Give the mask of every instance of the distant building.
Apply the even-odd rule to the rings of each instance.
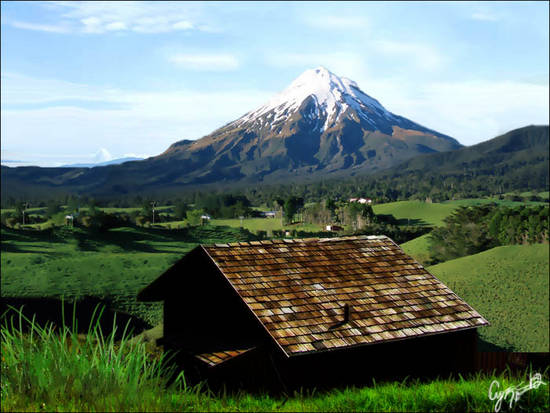
[[[269,218],[275,218],[276,216],[276,211],[262,211],[261,214],[262,217]]]
[[[204,215],[203,216],[202,214],[201,219],[205,220],[209,220],[212,218],[207,214]]]
[[[342,231],[344,228],[340,226],[336,225],[326,225],[326,231]]]
[[[68,226],[74,226],[74,216],[71,214],[65,216],[65,224]]]
[[[368,198],[350,198],[349,201],[350,203],[355,202],[362,204],[372,204],[372,199]]]

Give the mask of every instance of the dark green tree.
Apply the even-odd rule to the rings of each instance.
[[[292,223],[296,214],[304,205],[304,201],[302,197],[291,196],[285,200],[283,207],[284,214],[286,219],[287,223]]]
[[[50,218],[61,211],[61,208],[58,202],[52,200],[48,202],[46,208],[46,215],[49,219]]]
[[[174,213],[176,220],[180,221],[184,220],[187,216],[188,206],[185,202],[181,202],[181,201],[176,204],[174,209]]]

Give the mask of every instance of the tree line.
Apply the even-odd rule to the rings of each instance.
[[[464,256],[478,253],[497,246],[517,244],[549,243],[549,205],[509,207],[501,206],[493,203],[484,205],[457,208],[452,214],[444,219],[445,226],[434,229],[430,234],[429,242],[431,257],[434,263],[441,262]]]

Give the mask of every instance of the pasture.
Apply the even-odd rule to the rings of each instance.
[[[399,201],[383,204],[377,204],[373,205],[373,211],[377,214],[390,214],[400,221],[400,225],[413,225],[417,224],[422,225],[439,226],[443,226],[443,219],[451,213],[457,206],[453,204],[433,203],[428,203],[421,201]]]
[[[400,201],[382,204],[377,204],[373,205],[373,211],[377,214],[390,214],[399,220],[399,225],[420,225],[441,226],[445,225],[443,221],[455,209],[460,206],[471,206],[492,203],[504,206],[513,207],[523,205],[535,205],[546,204],[543,202],[532,202],[530,201],[524,202],[505,200],[501,200],[493,198],[475,198],[473,199],[450,200],[439,203],[429,203],[417,200],[411,201]]]
[[[22,231],[2,229],[1,256],[2,275],[1,280],[2,296],[15,297],[62,297],[69,298],[90,296],[111,300],[115,308],[128,312],[154,325],[162,321],[160,304],[146,304],[135,301],[137,292],[157,277],[186,253],[200,243],[232,242],[254,239],[253,235],[246,231],[234,228],[205,226],[191,229],[171,230],[136,228],[118,228],[103,232],[86,231],[78,228],[71,229],[65,228],[40,231]]]
[[[322,231],[323,229],[320,225],[296,223],[291,225],[289,224],[283,225],[280,218],[246,218],[242,220],[242,227],[252,232],[260,230],[269,231],[286,229],[287,230],[296,230],[310,232]],[[212,219],[209,225],[227,226],[236,228],[241,227],[241,219]]]
[[[428,233],[400,245],[404,252],[410,255],[418,261],[424,265],[430,260],[430,256],[428,238],[430,234]]]
[[[548,244],[536,244],[534,245],[517,245],[497,247],[477,254],[459,258],[429,267],[428,270],[482,314],[492,325],[478,330],[482,339],[498,346],[516,351],[531,352],[549,351],[549,251]]]

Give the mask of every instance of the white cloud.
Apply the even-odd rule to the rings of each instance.
[[[304,18],[304,22],[308,25],[315,28],[331,30],[336,30],[341,29],[345,30],[354,29],[366,29],[368,26],[368,21],[364,17],[360,16],[319,15],[309,15]]]
[[[499,20],[497,16],[488,13],[482,12],[477,12],[472,14],[471,18],[475,20],[486,21],[495,21]]]
[[[182,29],[184,30],[191,29],[194,27],[192,23],[184,20],[185,21],[181,21],[175,22],[172,26],[172,28],[177,30]]]
[[[167,59],[171,62],[181,67],[196,70],[209,70],[216,71],[233,70],[239,68],[239,61],[235,56],[228,54],[173,54]]]
[[[49,25],[43,23],[14,21],[7,24],[23,29],[63,33],[75,33],[100,34],[115,31],[127,30],[139,33],[163,33],[196,29],[202,31],[212,31],[213,25],[209,16],[202,11],[202,5],[197,3],[175,2],[160,2],[122,1],[118,2],[92,1],[60,2],[48,2],[41,5],[50,13],[54,13],[57,24]]]
[[[44,166],[53,165],[56,160],[64,164],[91,161],[88,154],[96,153],[98,147],[108,148],[110,156],[119,158],[136,151],[146,157],[161,153],[170,145],[178,140],[199,138],[243,115],[251,109],[263,103],[271,96],[271,92],[249,89],[211,91],[184,89],[167,92],[143,92],[128,90],[104,88],[55,80],[34,79],[14,74],[2,75],[2,102],[9,107],[1,110],[2,158],[28,161]],[[9,109],[11,96],[21,105],[36,102],[54,102],[75,97],[83,100],[108,102],[119,104],[116,110],[97,108],[93,110],[69,105],[21,109]],[[9,85],[12,80],[16,87]]]
[[[68,28],[56,25],[39,24],[17,21],[13,21],[8,24],[14,27],[21,29],[54,33],[68,33],[69,29]]]
[[[106,25],[105,28],[108,32],[109,31],[126,30],[127,28],[126,23],[118,21],[114,22],[112,22]]]
[[[104,148],[100,148],[96,153],[94,153],[92,157],[94,162],[96,163],[109,161],[113,159],[115,159],[114,158],[108,150]]]
[[[114,89],[100,89],[83,84],[54,79],[40,79],[9,72],[1,74],[1,99],[3,104],[12,104],[10,105],[45,103],[59,101],[75,100],[98,101],[112,101],[116,99],[119,91]]]

